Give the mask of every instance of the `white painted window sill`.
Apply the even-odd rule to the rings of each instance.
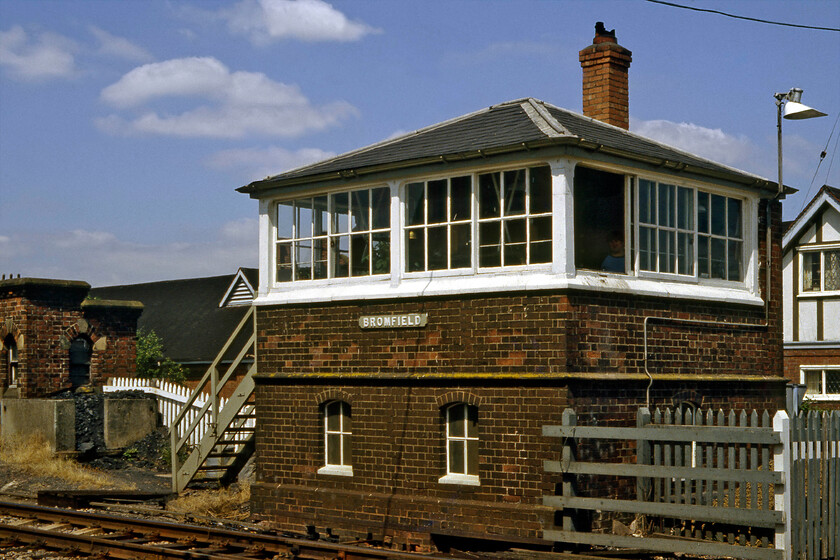
[[[469,485],[472,486],[480,486],[480,482],[479,477],[475,475],[455,474],[448,474],[438,479],[439,484]]]
[[[346,476],[351,477],[353,476],[353,471],[352,466],[332,465],[327,465],[318,469],[317,474],[322,475]]]

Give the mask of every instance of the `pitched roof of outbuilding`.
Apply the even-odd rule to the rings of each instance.
[[[786,252],[795,246],[801,234],[808,228],[815,217],[824,206],[828,206],[833,207],[836,212],[840,213],[840,189],[828,185],[824,185],[799,214],[790,224],[785,231],[782,244],[783,252]]]
[[[228,275],[95,288],[91,289],[90,296],[102,299],[128,299],[143,302],[144,310],[138,321],[138,329],[153,330],[164,342],[166,356],[178,362],[208,362],[213,360],[248,310],[249,306],[220,307],[220,302],[239,273]],[[241,272],[245,275],[252,286],[257,286],[258,270],[242,268]]]
[[[446,162],[473,159],[499,154],[565,144],[591,151],[598,151],[659,166],[719,177],[764,189],[775,189],[775,184],[759,176],[714,162],[602,122],[532,98],[526,98],[496,105],[410,133],[252,183],[237,190],[256,196],[263,190],[302,184],[310,181],[335,179],[403,167],[409,167],[442,161]]]

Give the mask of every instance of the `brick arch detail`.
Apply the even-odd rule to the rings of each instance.
[[[12,318],[10,318],[0,323],[0,347],[4,347],[4,342],[7,336],[11,334],[15,341],[19,350],[23,349],[24,338],[20,329]]]
[[[352,396],[345,391],[336,389],[327,389],[315,395],[315,403],[319,406],[331,401],[342,401],[346,402],[352,406]]]
[[[480,407],[483,401],[482,397],[478,396],[471,392],[462,390],[460,391],[449,391],[440,395],[436,399],[436,404],[441,409],[449,405],[459,403],[465,403],[473,406]]]
[[[71,342],[80,336],[84,336],[91,341],[91,352],[100,352],[104,347],[96,342],[101,338],[97,332],[97,328],[86,319],[80,318],[75,323],[64,330],[60,340],[62,348],[69,351]]]

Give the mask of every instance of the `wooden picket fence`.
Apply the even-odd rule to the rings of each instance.
[[[838,524],[840,476],[840,414],[807,414],[790,420],[782,410],[771,419],[769,414],[701,411],[639,410],[636,427],[578,426],[574,410],[565,410],[562,426],[543,426],[543,435],[564,438],[560,461],[546,461],[545,471],[562,474],[559,496],[544,496],[544,504],[559,509],[561,527],[544,531],[544,538],[553,542],[637,549],[652,551],[754,559],[812,560],[836,557],[840,543]],[[576,445],[586,445],[588,440],[635,440],[636,463],[575,462]],[[576,482],[579,476],[628,477],[635,479],[635,496],[615,499],[577,495]],[[599,511],[609,516],[635,517],[639,537],[590,532],[580,525],[581,511]]]
[[[187,387],[159,379],[111,377],[103,388],[103,392],[131,391],[140,391],[156,396],[158,411],[161,416],[162,423],[165,427],[170,428],[189,401],[193,391]],[[212,418],[208,415],[204,415],[196,421],[209,398],[209,393],[201,393],[188,406],[182,423],[186,425],[196,424],[196,429],[188,435],[189,445],[197,445],[208,431],[212,429]],[[255,423],[253,419],[244,420],[243,426],[253,428]],[[227,398],[219,397],[219,407],[223,408],[227,402]],[[246,435],[236,435],[236,439],[245,439]]]

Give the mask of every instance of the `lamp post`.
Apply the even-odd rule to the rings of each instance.
[[[775,93],[774,96],[776,100],[777,110],[778,181],[778,197],[783,193],[782,132],[782,117],[791,120],[800,120],[824,116],[826,116],[826,114],[805,105],[800,102],[803,90],[799,88],[792,88],[788,93]]]

